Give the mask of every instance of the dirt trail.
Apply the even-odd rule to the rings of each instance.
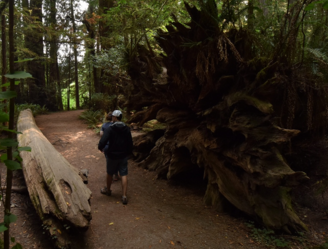
[[[61,154],[74,166],[79,169],[86,168],[90,173],[88,186],[92,192],[91,204],[93,217],[90,228],[84,233],[73,237],[72,249],[135,248],[186,248],[190,249],[209,248],[262,248],[254,243],[247,235],[247,230],[243,221],[222,213],[218,213],[212,208],[204,206],[202,198],[204,193],[204,188],[191,187],[170,183],[164,180],[157,180],[155,172],[149,172],[137,167],[133,162],[129,160],[128,193],[129,204],[125,206],[121,204],[121,181],[114,182],[112,186],[112,196],[110,197],[101,194],[99,189],[105,185],[105,159],[103,154],[98,151],[97,146],[99,137],[78,118],[82,111],[70,111],[38,116],[35,121],[43,133]],[[11,234],[26,248],[51,248],[51,240],[43,232],[40,222],[27,196],[13,194],[13,201],[16,206],[12,210],[20,219],[14,224]]]

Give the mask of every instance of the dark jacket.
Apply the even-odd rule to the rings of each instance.
[[[98,145],[98,149],[102,151],[105,147],[107,143],[108,144],[108,148],[106,148],[104,152],[109,158],[114,159],[122,159],[126,157],[130,154],[132,153],[133,145],[132,137],[131,135],[130,128],[127,126],[122,122],[115,122],[114,124],[105,129],[104,133],[100,140]]]
[[[103,132],[110,126],[114,123],[110,121],[111,122],[107,122],[102,125],[101,130]],[[107,151],[108,149],[108,144],[106,144],[105,149],[104,147],[103,151]]]

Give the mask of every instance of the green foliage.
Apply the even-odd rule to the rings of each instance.
[[[323,244],[318,246],[316,246],[311,249],[328,249],[328,241]]]
[[[29,109],[31,110],[34,117],[38,115],[47,114],[49,113],[48,109],[44,106],[41,107],[40,105],[36,104],[29,104],[25,103],[27,104],[23,104],[17,105],[15,107],[15,115],[17,115],[18,116],[20,112],[24,110]]]
[[[101,111],[97,110],[99,111],[86,110],[88,111],[84,111],[79,117],[80,119],[85,120],[85,121],[88,125],[88,128],[91,128],[96,129],[98,124],[99,124],[103,121],[104,115]]]
[[[328,78],[328,73],[326,69],[328,66],[328,58],[327,53],[328,51],[325,51],[325,48],[312,48],[308,47],[304,50],[308,53],[306,54],[307,58],[307,61],[309,65],[309,67],[314,75],[318,77],[318,79],[321,79],[324,84],[327,82]]]
[[[269,247],[270,248],[288,248],[290,243],[283,238],[277,236],[273,230],[265,228],[259,228],[255,226],[253,222],[249,222],[245,224],[250,230],[251,236],[253,240],[261,244],[263,244]]]
[[[10,99],[16,97],[17,95],[15,91],[3,91],[5,92],[0,92],[0,99]]]
[[[31,74],[23,71],[18,71],[14,72],[14,74],[5,74],[5,78],[6,77],[9,79],[22,79],[31,78],[32,76]]]
[[[316,182],[314,186],[317,194],[323,196],[324,194],[328,189],[328,177],[325,178]]]
[[[1,223],[0,226],[0,232],[4,232],[5,231],[9,229],[3,224],[5,223]]]
[[[4,162],[7,168],[11,170],[13,170],[22,169],[20,163],[17,162],[12,160],[5,160]]]
[[[91,56],[89,62],[93,64],[96,68],[100,68],[104,70],[107,73],[111,73],[109,74],[114,75],[121,74],[123,68],[126,68],[124,57],[124,50],[123,43],[121,44],[116,45],[118,46],[112,48],[107,51],[108,50],[103,50],[95,56]]]
[[[146,132],[147,132],[159,129],[164,129],[166,128],[166,124],[158,122],[155,118],[154,120],[150,120],[144,124],[142,130]]]
[[[315,1],[309,4],[305,9],[307,11],[313,10],[314,9],[316,5],[321,4],[322,4],[322,7],[327,10],[328,10],[328,0],[318,0],[320,1]]]
[[[5,215],[5,219],[4,217],[5,222],[9,224],[9,223],[13,223],[16,222],[17,218],[17,216],[13,214],[9,214],[11,215]]]
[[[89,108],[94,111],[100,110],[101,111],[107,112],[115,108],[115,103],[117,99],[117,97],[116,95],[112,95],[110,96],[107,94],[100,93],[96,93],[92,95],[91,100],[89,104]]]
[[[13,249],[23,249],[22,245],[18,243],[16,245],[11,248]]]

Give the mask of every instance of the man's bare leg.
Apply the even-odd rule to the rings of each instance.
[[[107,174],[107,180],[106,178],[107,188],[107,189],[109,193],[111,189],[112,179],[113,178],[112,175]]]
[[[121,176],[122,186],[122,196],[126,196],[127,194],[127,175],[123,176]]]

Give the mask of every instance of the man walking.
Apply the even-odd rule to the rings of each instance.
[[[113,113],[109,112],[106,117],[106,121],[102,126],[100,131],[100,135],[101,137],[104,133],[105,129],[106,129],[111,125],[113,124],[112,119],[112,114]],[[113,180],[116,181],[118,180],[118,176],[117,173],[113,175]],[[104,147],[103,152],[107,150],[108,149],[108,145],[106,143],[105,149]]]
[[[119,172],[122,182],[122,201],[125,206],[127,203],[127,189],[128,159],[128,155],[132,153],[133,145],[131,133],[129,127],[121,121],[122,117],[122,112],[116,109],[112,114],[112,118],[113,124],[106,129],[100,140],[98,146],[98,148],[101,152],[106,146],[108,143],[108,147],[104,152],[106,157],[107,179],[107,187],[101,188],[101,193],[110,196],[111,194],[111,187],[113,176],[113,174]]]

